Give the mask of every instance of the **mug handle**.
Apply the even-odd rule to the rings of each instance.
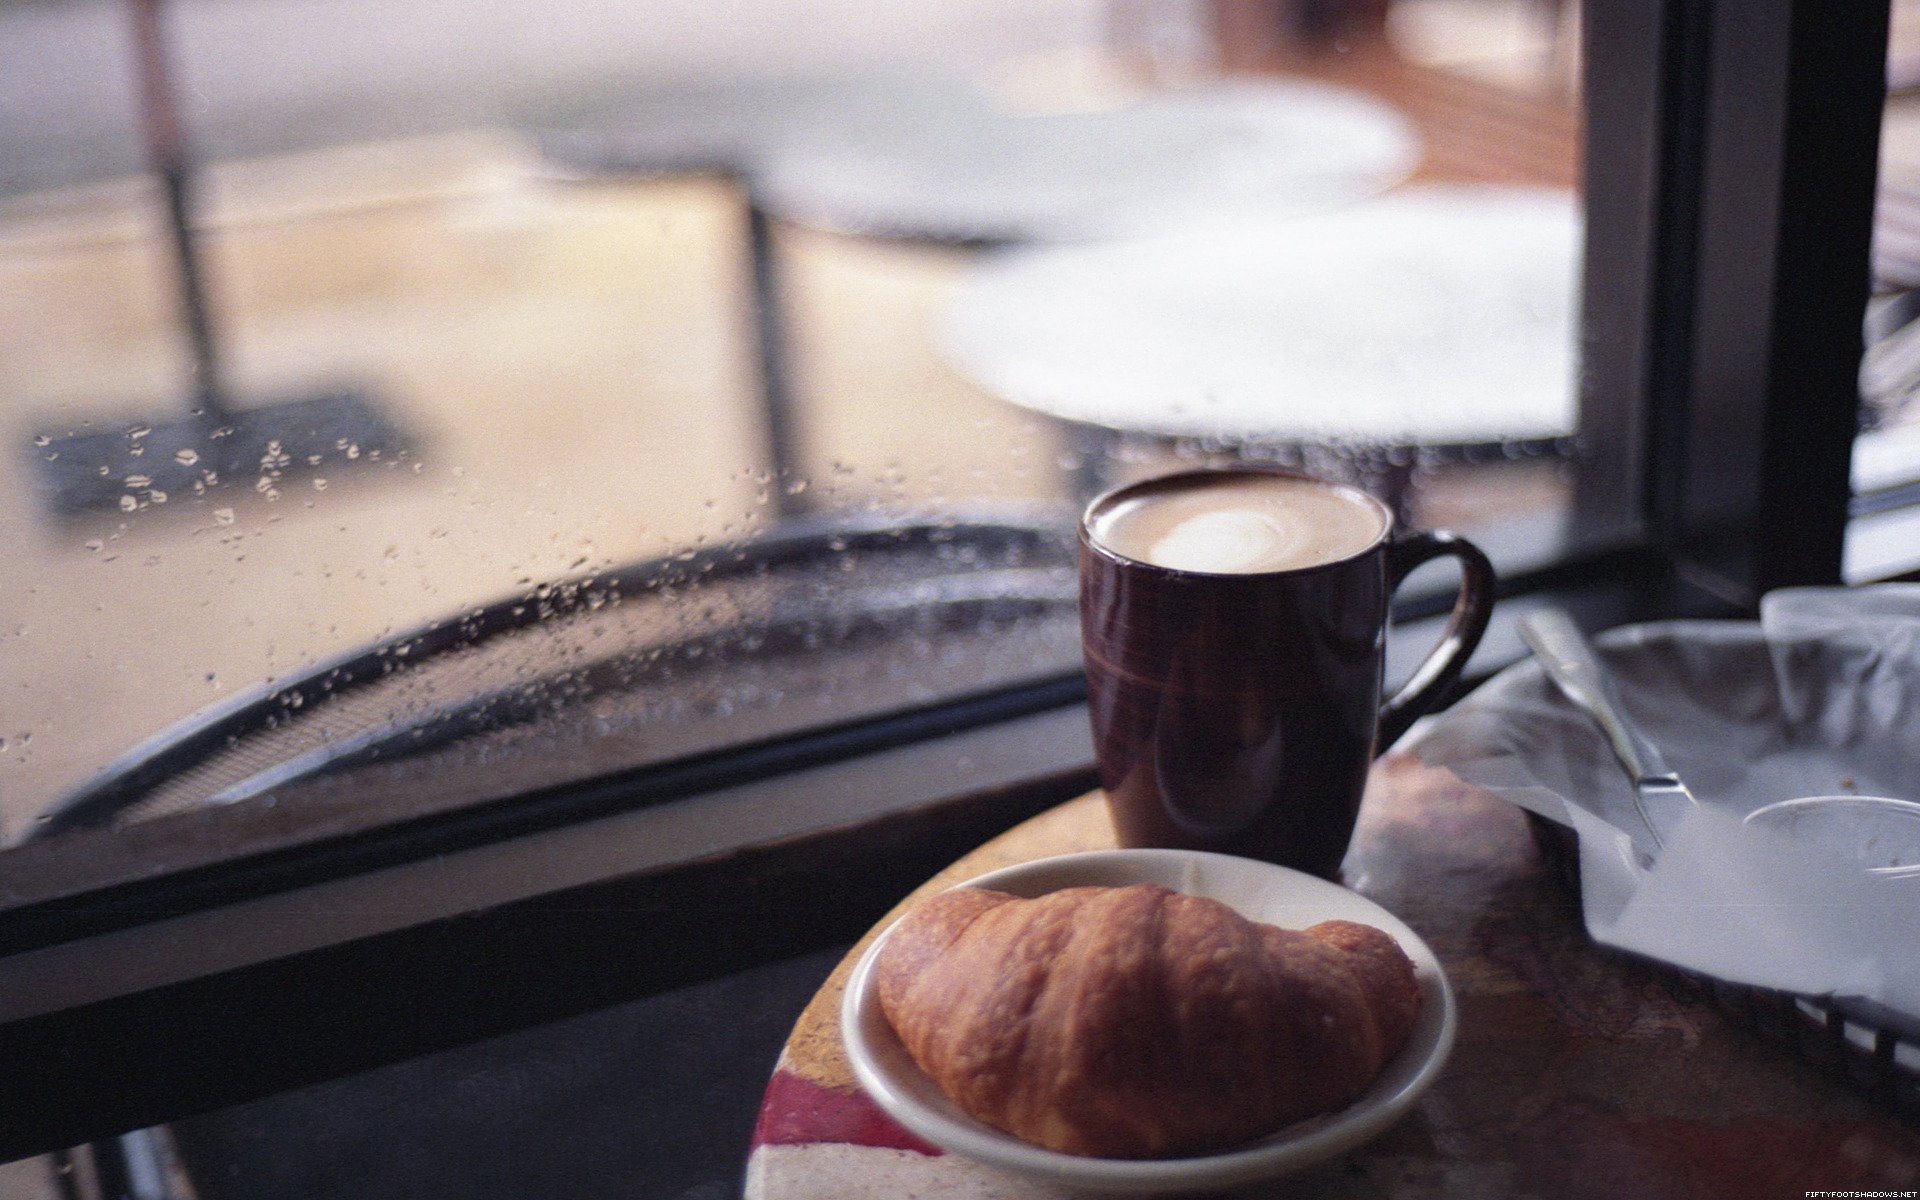
[[[1389,592],[1395,590],[1415,568],[1436,558],[1450,556],[1459,560],[1462,571],[1461,588],[1440,641],[1396,693],[1381,707],[1375,753],[1393,744],[1422,715],[1430,710],[1459,676],[1488,626],[1494,598],[1495,576],[1488,558],[1475,544],[1444,530],[1419,530],[1397,537],[1388,549]]]

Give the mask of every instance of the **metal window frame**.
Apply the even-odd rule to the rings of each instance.
[[[594,808],[593,821],[509,832],[450,853],[291,871],[286,889],[243,887],[249,864],[210,868],[194,908],[0,957],[0,998],[17,989],[0,1021],[0,1160],[30,1154],[344,1073],[850,937],[917,879],[995,829],[1088,785],[1082,748],[1061,749],[1060,722],[1078,716],[1065,694],[1008,706],[1003,722],[950,724],[924,714],[909,734],[744,777],[716,761],[715,789]],[[1812,0],[1607,0],[1585,6],[1587,215],[1583,437],[1623,452],[1586,456],[1572,544],[1598,550],[1505,588],[1568,601],[1591,624],[1693,612],[1748,613],[1772,586],[1839,582],[1889,11],[1885,0],[1837,6]],[[799,813],[806,797],[894,787],[907,799],[885,808],[819,808],[813,822],[753,835],[728,814],[746,787],[767,807]],[[585,873],[553,869],[555,839],[594,839],[610,820],[637,849]],[[19,996],[50,953],[63,955],[68,992]],[[369,925],[367,894],[415,896],[418,908]],[[204,957],[161,976],[134,971],[195,945]],[[179,921],[225,924],[218,952]],[[666,825],[689,818],[708,832],[674,843]],[[949,773],[984,753],[998,765],[967,779]],[[424,826],[409,835],[430,851],[435,834]],[[291,921],[311,936],[287,941]]]
[[[1619,518],[1609,496],[1633,496],[1647,537],[1686,582],[1746,612],[1777,586],[1840,583],[1859,389],[1890,4],[1883,0],[1835,6],[1808,0],[1609,0],[1584,6],[1583,27],[1589,107],[1587,203],[1590,254],[1585,287],[1587,412],[1592,434],[1639,447],[1639,459],[1588,479],[1590,510]]]

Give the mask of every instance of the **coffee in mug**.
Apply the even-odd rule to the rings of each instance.
[[[1384,537],[1390,525],[1383,505],[1363,493],[1285,474],[1248,472],[1215,478],[1187,476],[1140,485],[1089,511],[1088,528],[1092,541],[1119,556],[1170,569],[1195,572],[1246,574],[1299,569],[1353,557]]]
[[[1360,489],[1291,472],[1251,468],[1189,472],[1124,487],[1093,501],[1081,524],[1081,619],[1096,756],[1121,845],[1192,847],[1243,854],[1333,878],[1345,852],[1376,746],[1389,745],[1454,682],[1485,628],[1493,598],[1493,571],[1482,553],[1465,540],[1437,530],[1397,534],[1387,506]],[[1382,705],[1385,635],[1392,591],[1415,566],[1442,555],[1460,559],[1464,584],[1442,641],[1401,690]]]

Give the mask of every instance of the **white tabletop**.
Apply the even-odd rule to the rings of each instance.
[[[989,259],[963,284],[943,317],[941,348],[959,370],[992,396],[1075,422],[1140,433],[1252,443],[1338,442],[1376,446],[1451,446],[1554,439],[1573,433],[1576,420],[1576,286],[1581,226],[1574,196],[1560,191],[1456,187],[1408,188],[1337,211],[1152,239],[1010,252]]]
[[[664,85],[628,96],[617,105],[592,112],[539,134],[544,150],[561,162],[596,171],[660,172],[719,169],[758,173],[786,147],[818,136],[822,129],[876,143],[909,140],[917,129],[967,122],[989,105],[984,93],[962,75],[933,72],[911,76],[877,69],[822,76],[752,77]]]
[[[894,112],[888,121],[817,126],[787,141],[763,165],[759,180],[764,204],[784,218],[858,233],[960,241],[1065,241],[1144,233],[1275,212],[1322,208],[1371,195],[1403,179],[1417,164],[1420,148],[1411,124],[1394,109],[1362,93],[1304,81],[1233,81],[1150,95],[1103,109],[1053,113],[1019,113],[982,98],[978,105],[939,103]]]

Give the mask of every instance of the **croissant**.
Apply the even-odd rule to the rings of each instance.
[[[1361,1096],[1411,1032],[1421,998],[1411,963],[1392,937],[1371,926],[1332,920],[1299,932],[1251,922],[1219,902],[1143,884],[1114,888],[1078,886],[1028,900],[972,887],[942,893],[911,910],[890,933],[874,966],[879,1003],[909,1054],[958,1106],[978,1120],[1038,1145],[1073,1154],[1130,1159],[1195,1154],[1246,1142],[1309,1116],[1343,1107]]]

